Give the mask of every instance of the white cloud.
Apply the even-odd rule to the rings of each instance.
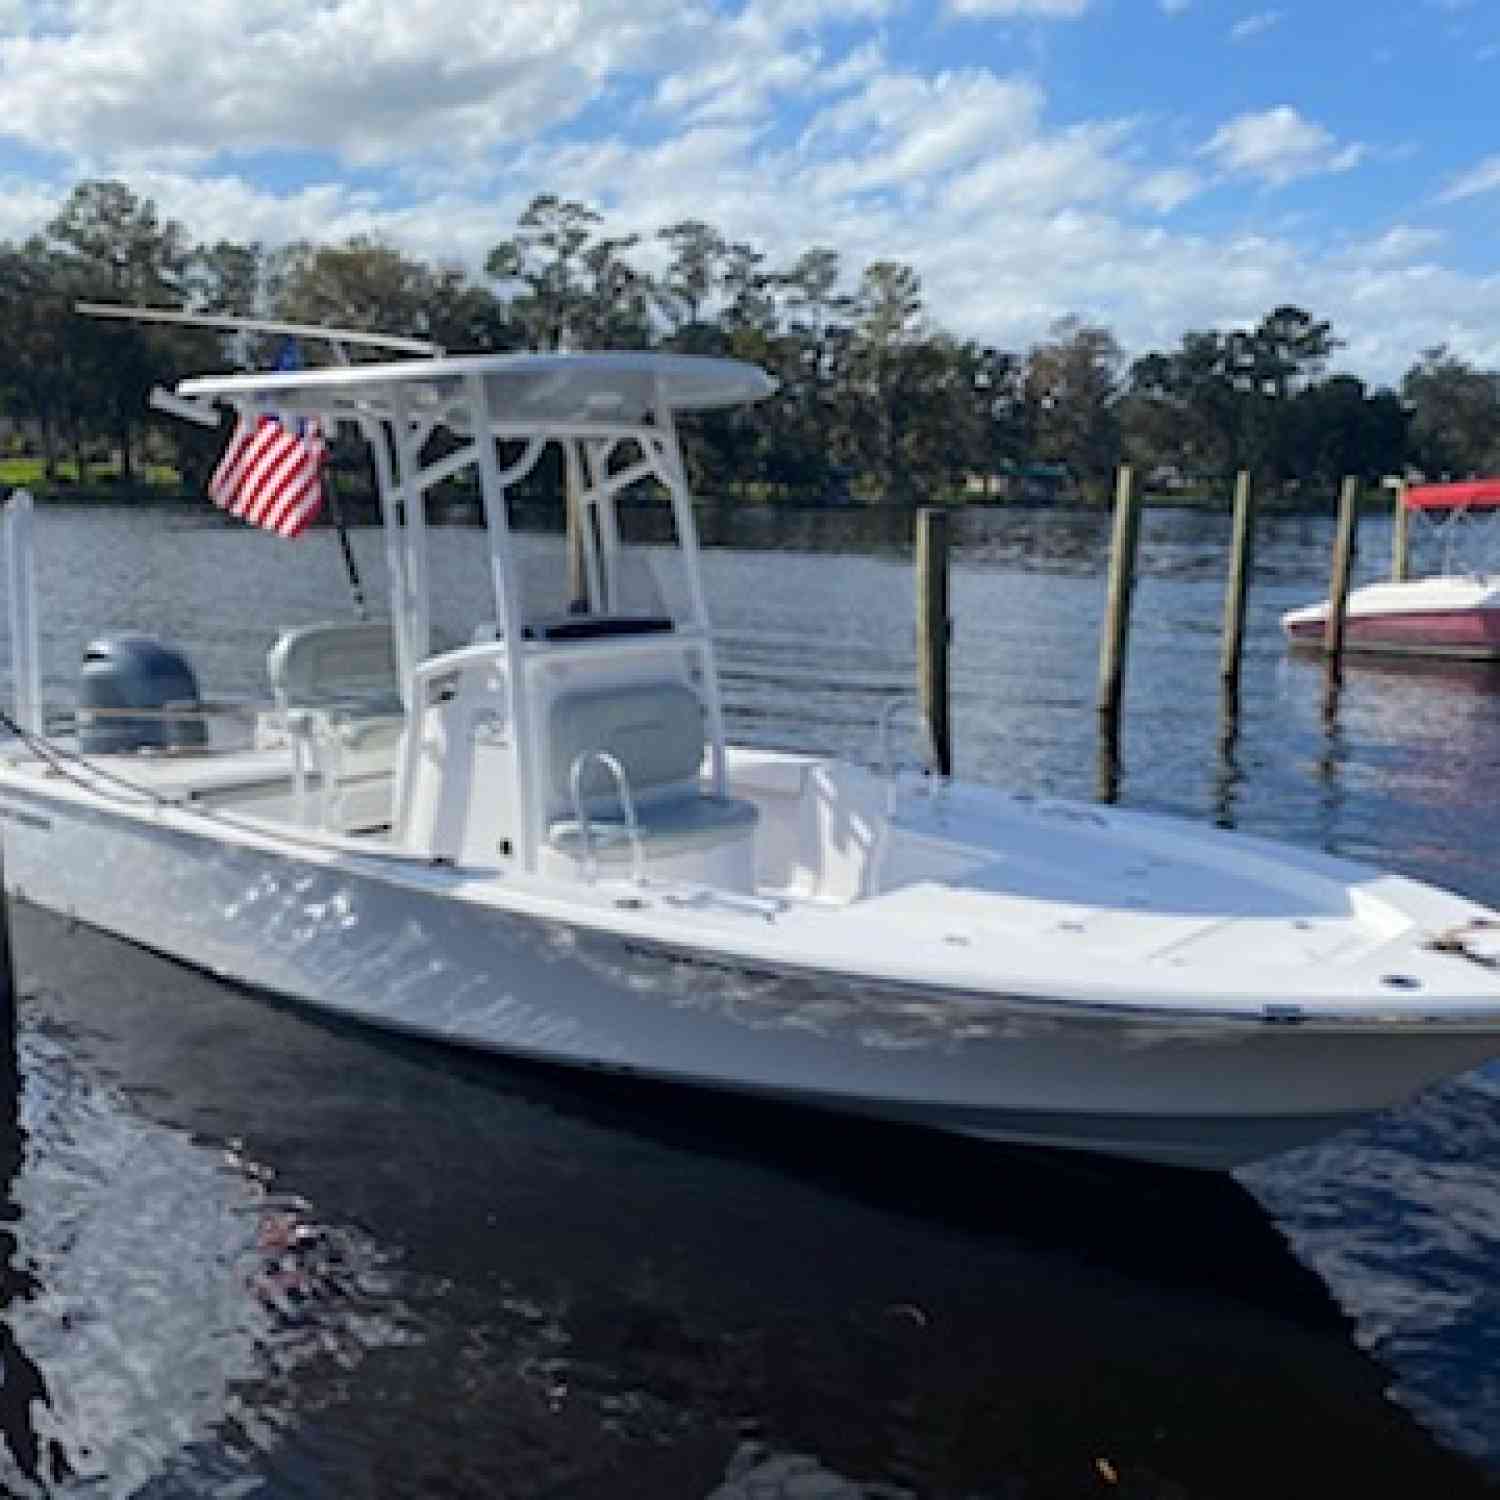
[[[820,163],[817,186],[825,193],[859,192],[928,180],[1031,142],[1038,127],[1043,98],[1035,84],[975,70],[926,78],[910,74],[885,74],[873,79],[860,93],[821,111],[805,131],[800,148],[806,157]]]
[[[62,27],[42,26],[0,40],[0,73],[6,77],[6,132],[39,148],[84,154],[106,142],[112,151],[195,153],[293,148],[331,152],[353,163],[383,162],[425,148],[463,156],[566,120],[597,96],[608,79],[650,66],[671,46],[679,56],[719,23],[698,0],[575,0],[409,0],[398,8],[379,0],[132,0],[75,0]]]
[[[886,54],[884,44],[877,39],[865,43],[848,53],[843,59],[824,70],[820,78],[820,88],[829,93],[839,92],[870,80],[886,69]]]
[[[1204,186],[1202,178],[1196,173],[1188,169],[1168,168],[1147,173],[1132,190],[1132,197],[1138,202],[1160,213],[1169,213],[1201,192]]]
[[[1284,105],[1259,113],[1244,113],[1220,128],[1198,153],[1215,160],[1224,171],[1259,178],[1273,186],[1281,186],[1298,178],[1346,171],[1358,164],[1365,154],[1365,147],[1355,142],[1341,147],[1326,129],[1302,117],[1295,109]]]
[[[821,23],[852,18],[879,19],[891,0],[778,0],[746,7],[738,16],[703,34],[695,47],[672,46],[674,70],[660,78],[652,103],[664,115],[683,114],[696,121],[750,118],[765,111],[777,96],[822,95],[852,87],[878,72],[884,63],[884,49],[878,37],[863,42],[832,62],[816,37]]]
[[[872,21],[885,17],[896,7],[898,0],[755,0],[755,4],[747,4],[733,23],[739,35],[745,38],[759,37],[764,43],[775,43],[788,36],[813,32],[830,22]]]
[[[234,176],[202,176],[160,171],[142,173],[132,179],[133,190],[155,202],[163,217],[174,218],[189,226],[194,237],[206,241],[224,239],[278,243],[300,238],[336,242],[356,235],[377,234],[402,239],[403,220],[407,216],[382,204],[376,195],[327,182],[285,194],[268,193]]]
[[[1438,202],[1453,202],[1500,189],[1500,155],[1492,155],[1456,178],[1439,194]]]
[[[39,231],[58,211],[66,195],[65,190],[52,188],[45,184],[16,177],[0,178],[0,241],[22,240]]]
[[[1284,18],[1284,12],[1277,10],[1269,10],[1256,13],[1241,19],[1232,26],[1230,32],[1230,39],[1237,43],[1244,42],[1273,28]]]
[[[1373,239],[1353,244],[1345,253],[1351,261],[1375,265],[1395,265],[1417,261],[1442,245],[1446,238],[1442,231],[1430,228],[1419,228],[1404,224],[1398,224]]]
[[[800,91],[818,78],[820,55],[814,47],[797,53],[781,52],[765,59],[757,66],[746,69],[741,58],[730,53],[689,72],[680,72],[663,79],[657,90],[654,102],[658,109],[667,114],[683,114],[697,120],[749,118],[763,111],[772,95]]]
[[[966,17],[1009,17],[1032,16],[1042,18],[1071,18],[1083,14],[1089,7],[1091,0],[948,0],[948,8],[955,15]]]
[[[945,195],[949,204],[962,214],[1003,206],[1033,214],[1060,207],[1106,198],[1122,189],[1130,177],[1127,167],[1110,153],[1129,131],[1128,123],[1121,122],[1077,127],[1057,136],[1030,141],[980,162],[957,177]]]

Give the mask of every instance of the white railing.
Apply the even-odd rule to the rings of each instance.
[[[12,679],[14,690],[14,719],[20,728],[31,735],[43,733],[33,542],[33,499],[27,490],[14,491],[4,508],[4,535],[8,574]]]

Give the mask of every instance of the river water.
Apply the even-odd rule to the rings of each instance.
[[[12,913],[21,994],[12,1067],[0,1081],[0,1230],[8,1248],[0,1325],[0,1490],[19,1495],[681,1497],[685,1500],[1147,1496],[1481,1496],[1500,1481],[1500,1066],[1452,1082],[1362,1130],[1222,1179],[1029,1153],[466,1056],[318,1019],[23,907]],[[1239,719],[1227,735],[1216,677],[1227,519],[1152,511],[1145,520],[1118,766],[1100,766],[1092,708],[1109,536],[1105,516],[991,511],[959,516],[953,578],[955,763],[965,777],[1088,799],[1108,780],[1121,801],[1353,855],[1500,905],[1500,678],[1480,669],[1350,669],[1331,700],[1317,664],[1285,655],[1278,612],[1324,593],[1332,529],[1324,517],[1268,518],[1260,528]],[[705,573],[723,654],[730,727],[736,738],[874,757],[880,708],[913,681],[912,584],[907,517],[823,512],[707,516]],[[330,537],[291,545],[196,514],[55,508],[38,512],[46,699],[70,703],[83,642],[104,630],[148,626],[186,648],[209,694],[262,691],[264,653],[278,626],[338,610],[346,590]],[[435,533],[440,632],[483,613],[473,531]],[[1390,534],[1373,518],[1362,526],[1360,576],[1379,573]],[[372,593],[381,592],[379,539],[360,531],[355,546]]]

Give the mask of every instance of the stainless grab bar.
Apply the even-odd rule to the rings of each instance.
[[[893,777],[897,769],[893,762],[890,747],[890,738],[892,723],[897,713],[904,709],[910,709],[920,723],[920,710],[915,698],[907,694],[898,694],[890,698],[882,707],[878,722],[879,736],[877,769],[882,776]],[[923,769],[929,773],[934,769],[929,750],[924,750],[922,761]]]
[[[602,750],[580,752],[574,759],[570,769],[570,790],[584,854],[585,867],[591,881],[598,879],[598,867],[590,821],[583,804],[582,779],[584,770],[596,760],[613,776],[632,851],[632,877],[636,885],[644,884],[644,857],[635,805],[630,791],[627,773],[619,760],[612,753]]]

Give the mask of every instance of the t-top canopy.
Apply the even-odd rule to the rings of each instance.
[[[703,410],[747,403],[767,397],[777,384],[758,367],[735,360],[642,352],[477,354],[295,371],[275,371],[195,377],[178,384],[180,395],[242,401],[258,399],[302,413],[332,416],[389,415],[400,393],[413,415],[459,407],[467,377],[482,376],[492,424],[509,429],[550,429],[598,425],[634,427],[647,423],[662,404],[673,410]]]
[[[1434,509],[1489,508],[1500,507],[1500,477],[1461,482],[1412,486],[1403,491],[1403,504],[1412,509]]]

